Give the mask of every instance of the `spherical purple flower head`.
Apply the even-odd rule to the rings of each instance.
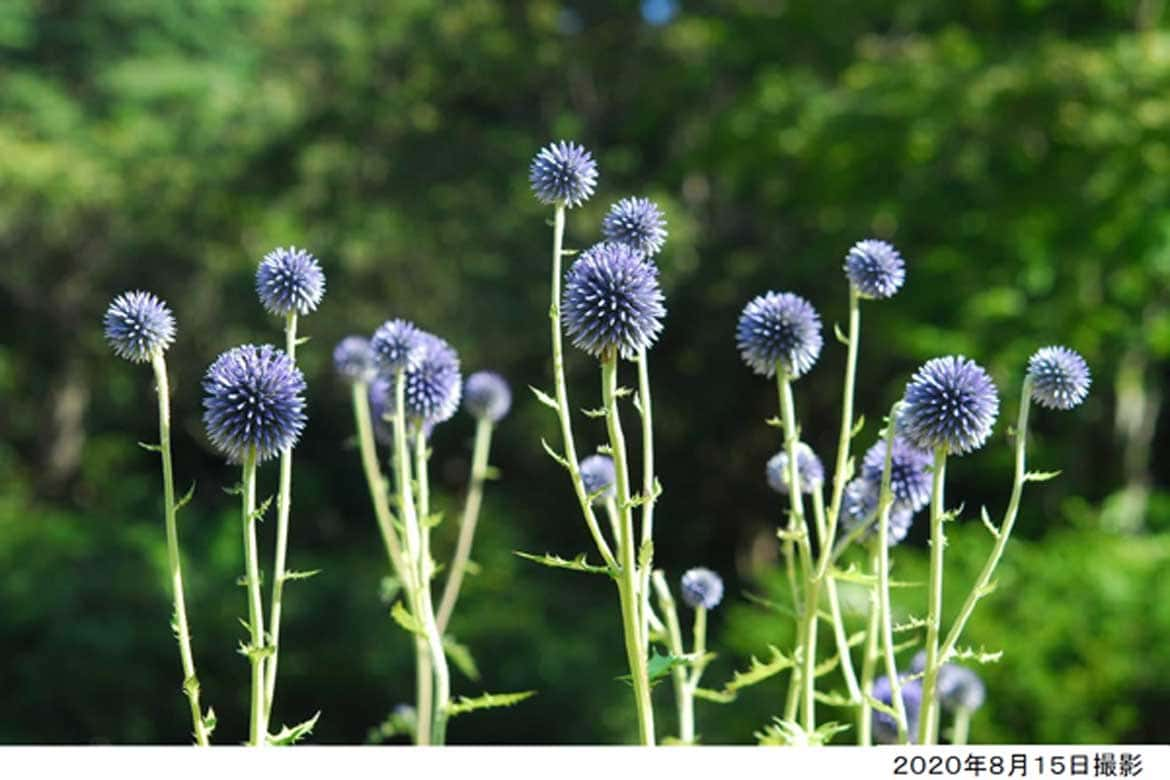
[[[797,450],[797,466],[801,492],[811,494],[824,483],[824,468],[820,459],[808,445],[799,441],[796,446]],[[789,469],[787,452],[782,450],[768,460],[765,471],[767,483],[774,491],[783,494],[789,494]]]
[[[870,524],[863,537],[871,540],[878,532],[875,520],[879,502],[879,485],[860,477],[848,482],[843,497],[842,512],[840,516],[841,529],[846,535],[862,525]],[[896,502],[891,506],[887,534],[887,545],[892,547],[905,539],[913,522],[914,513],[907,505]]]
[[[124,359],[137,363],[147,362],[157,353],[164,352],[174,340],[176,328],[174,317],[165,303],[151,293],[140,291],[122,293],[112,301],[104,316],[105,337],[115,354]]]
[[[936,691],[941,704],[949,710],[963,709],[972,712],[982,706],[986,697],[986,688],[978,674],[965,666],[952,663],[945,663],[939,669]],[[920,674],[926,667],[926,651],[919,651],[912,660],[911,674]]]
[[[998,414],[999,402],[995,383],[983,368],[973,361],[961,356],[948,356],[930,360],[919,369],[908,383],[898,417],[899,432],[913,445],[929,451],[942,447],[950,455],[961,455],[982,447],[990,435]]]
[[[792,293],[769,292],[754,299],[744,308],[737,325],[737,346],[744,361],[757,374],[769,377],[775,376],[777,363],[793,380],[803,375],[816,363],[823,345],[822,326],[818,314],[808,301]]]
[[[204,423],[212,444],[233,462],[242,462],[249,449],[254,448],[260,461],[266,460],[295,444],[306,423],[305,381],[301,372],[285,352],[270,346],[243,345],[222,353],[209,368],[204,379]]]
[[[581,478],[587,495],[594,496],[593,504],[599,504],[604,503],[606,499],[615,497],[616,493],[615,485],[616,479],[616,473],[614,463],[611,457],[605,455],[593,454],[581,460],[579,467]]]
[[[423,359],[425,348],[423,332],[412,323],[401,319],[386,322],[376,330],[370,344],[379,370],[391,373],[398,370],[409,370],[417,367]]]
[[[315,310],[322,300],[325,290],[325,276],[317,260],[307,251],[294,247],[274,249],[265,256],[256,273],[256,289],[261,302],[270,313],[282,316],[296,313],[304,316]]]
[[[1090,371],[1083,357],[1076,352],[1063,346],[1050,346],[1038,350],[1028,361],[1028,374],[1032,380],[1032,398],[1041,405],[1049,409],[1068,410],[1078,406],[1087,396],[1091,382]]]
[[[592,195],[596,186],[598,175],[597,166],[591,154],[582,146],[573,142],[560,141],[549,144],[538,153],[530,165],[530,183],[538,201],[550,205],[561,205],[571,208],[580,205]]]
[[[352,383],[371,381],[376,373],[376,367],[373,353],[368,339],[355,335],[351,335],[344,338],[337,344],[333,352],[333,357],[335,369],[342,378]]]
[[[612,205],[602,222],[602,233],[607,240],[627,245],[647,257],[651,257],[661,251],[667,237],[666,223],[663,213],[655,203],[645,198],[627,197]]]
[[[901,680],[900,692],[907,719],[907,732],[910,742],[913,742],[918,729],[922,700],[922,683],[920,679]],[[876,741],[883,744],[895,744],[898,738],[896,722],[892,715],[873,709],[873,735]],[[893,706],[893,695],[891,683],[888,676],[881,676],[873,682],[872,697],[889,706]]]
[[[932,483],[931,469],[933,457],[930,453],[916,447],[900,436],[895,436],[892,450],[891,465],[891,489],[896,502],[909,508],[915,513],[930,503]],[[885,464],[886,444],[883,438],[868,449],[862,461],[861,477],[880,489]]]
[[[593,246],[575,261],[566,275],[561,311],[562,321],[575,346],[600,359],[607,351],[616,350],[627,359],[634,359],[640,350],[650,347],[661,331],[665,310],[656,267],[639,253],[624,244],[605,242]]]
[[[422,359],[416,367],[407,371],[405,375],[405,415],[413,421],[433,425],[450,419],[458,409],[462,390],[462,380],[458,355],[446,341],[425,331],[421,336],[423,345]]]
[[[724,592],[724,585],[720,576],[708,568],[692,568],[683,574],[680,585],[682,600],[693,609],[701,607],[709,610],[715,608],[721,602]]]
[[[884,299],[892,297],[901,287],[905,280],[905,264],[897,249],[886,241],[869,239],[857,242],[849,251],[846,257],[844,268],[851,283],[863,297],[875,299]]]
[[[389,446],[393,444],[394,386],[394,379],[379,373],[368,386],[368,399],[375,437],[379,443]]]
[[[497,373],[486,371],[480,371],[469,376],[464,385],[464,408],[477,419],[486,419],[495,424],[504,418],[510,410],[512,399],[510,387],[505,379]]]

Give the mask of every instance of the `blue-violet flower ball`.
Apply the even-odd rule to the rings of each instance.
[[[907,722],[908,741],[913,742],[917,734],[923,695],[921,679],[907,679],[901,681],[900,691]],[[876,741],[883,744],[896,744],[898,736],[896,722],[892,715],[873,709],[873,734]],[[891,683],[888,676],[882,676],[874,681],[872,692],[873,697],[887,706],[893,706],[893,693]]]
[[[980,708],[986,700],[986,689],[984,683],[976,672],[962,665],[948,662],[939,667],[936,691],[939,701],[945,708],[952,711],[962,709],[972,712]],[[911,673],[918,674],[924,671],[926,663],[926,651],[919,651],[912,660]]]
[[[916,447],[901,436],[895,436],[891,456],[891,488],[895,501],[917,512],[930,503],[932,484],[932,454]],[[885,440],[881,439],[867,450],[862,461],[861,477],[880,488],[885,464],[886,448]]]
[[[270,313],[282,316],[293,314],[307,315],[319,306],[325,291],[325,276],[316,258],[305,250],[294,247],[274,249],[265,256],[258,268],[256,275],[256,289],[261,302]]]
[[[579,470],[586,494],[593,497],[593,504],[603,504],[607,498],[613,498],[616,494],[615,484],[616,480],[615,466],[612,458],[606,455],[595,454],[586,457],[580,461]]]
[[[682,600],[693,609],[702,607],[708,610],[715,608],[721,602],[724,592],[724,585],[720,576],[709,569],[700,567],[688,570],[682,577],[680,585]]]
[[[597,166],[591,154],[582,146],[573,142],[560,141],[552,143],[540,150],[530,165],[530,183],[538,201],[550,205],[561,205],[571,208],[580,205],[592,195],[596,187],[598,175]]]
[[[868,239],[857,242],[849,251],[845,260],[845,270],[850,282],[862,297],[876,299],[884,299],[892,297],[901,287],[905,280],[905,264],[897,249],[886,241]]]
[[[628,245],[645,256],[651,257],[661,251],[667,237],[666,223],[663,213],[655,203],[645,198],[627,197],[612,205],[602,222],[602,233],[607,240]]]
[[[222,353],[209,368],[204,379],[204,423],[212,444],[233,462],[242,462],[249,451],[254,449],[259,462],[266,460],[295,444],[306,423],[305,381],[301,372],[285,352],[270,346],[243,345]]]
[[[378,369],[390,373],[400,370],[408,370],[416,368],[423,359],[425,348],[424,332],[411,323],[400,318],[386,322],[376,330],[370,343]]]
[[[394,380],[383,374],[378,374],[369,385],[368,392],[368,399],[375,437],[378,442],[390,446],[393,442],[394,388]]]
[[[795,294],[769,292],[752,300],[744,309],[738,322],[736,334],[738,348],[744,361],[755,373],[768,377],[774,376],[778,364],[793,379],[799,378],[812,368],[818,358],[823,345],[822,327],[819,315],[807,300]]]
[[[961,356],[948,356],[930,360],[919,369],[908,383],[898,417],[899,432],[913,445],[932,452],[937,448],[944,448],[948,454],[957,455],[967,453],[982,447],[990,435],[999,411],[999,401],[995,383],[985,370],[973,361]]]
[[[1041,405],[1049,409],[1068,410],[1078,406],[1087,396],[1091,382],[1090,369],[1081,354],[1062,346],[1051,346],[1040,349],[1030,358],[1027,371],[1032,380],[1032,398]]]
[[[824,483],[824,468],[820,459],[808,445],[799,441],[796,446],[797,450],[797,468],[801,492],[811,494]],[[787,452],[782,450],[768,460],[765,470],[767,484],[775,491],[782,494],[789,494],[789,468]]]
[[[433,424],[441,423],[451,418],[459,407],[462,388],[462,379],[458,355],[446,341],[425,331],[422,335],[423,350],[422,358],[417,366],[405,373],[405,404],[406,416],[413,420]]]
[[[635,359],[640,350],[650,347],[662,329],[665,310],[656,267],[635,250],[623,244],[606,242],[592,246],[574,262],[566,275],[561,314],[563,323],[575,346],[596,357],[602,358],[614,349],[627,359]]]
[[[106,339],[117,356],[135,363],[147,362],[156,354],[164,352],[174,340],[176,330],[175,319],[166,304],[152,293],[141,291],[119,294],[110,304],[104,316],[104,330]]]
[[[508,414],[512,401],[510,386],[504,378],[496,373],[488,371],[480,371],[469,376],[464,385],[464,408],[478,419],[486,419],[494,423],[499,422]]]
[[[376,366],[369,340],[361,336],[351,335],[342,339],[335,347],[333,353],[333,358],[335,369],[342,378],[352,383],[367,382],[372,380],[376,372]]]
[[[879,485],[859,477],[849,482],[846,486],[843,497],[842,513],[840,519],[841,529],[846,535],[862,525],[869,525],[863,537],[870,540],[879,532],[875,520],[880,498]],[[914,513],[907,505],[896,502],[891,506],[887,531],[887,545],[892,547],[905,539],[913,522]]]

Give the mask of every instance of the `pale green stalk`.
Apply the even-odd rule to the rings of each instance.
[[[639,379],[639,404],[642,438],[642,451],[643,503],[641,509],[641,545],[652,552],[653,526],[653,515],[656,501],[654,459],[652,404],[648,368],[648,359],[647,352],[645,348],[639,351],[637,362]],[[649,646],[648,614],[650,610],[650,580],[652,565],[652,557],[646,563],[642,571],[641,591],[642,599],[642,616],[641,624],[643,653],[648,652]]]
[[[901,691],[901,683],[896,664],[893,638],[889,575],[889,522],[893,499],[891,486],[892,459],[897,403],[890,412],[885,435],[885,453],[879,498],[877,543],[878,561],[877,571],[878,579],[879,608],[881,615],[881,641],[891,692],[891,702],[896,714],[895,719],[899,743],[905,744],[907,740],[907,717]]]
[[[872,695],[876,667],[879,657],[880,609],[877,588],[871,586],[869,611],[860,685],[863,693],[862,701],[858,716],[858,745],[867,746],[872,745],[872,707],[868,698]],[[876,572],[880,564],[878,551],[871,549],[870,562],[872,571]]]
[[[935,448],[932,481],[929,605],[927,621],[926,650],[918,741],[922,745],[933,745],[937,742],[936,695],[938,673],[941,665],[939,659],[939,632],[941,621],[945,536],[943,525],[945,517],[944,492],[947,451],[945,446]]]
[[[616,475],[617,501],[621,526],[621,539],[618,550],[621,561],[618,582],[627,657],[634,691],[641,743],[648,746],[655,743],[654,724],[646,657],[642,647],[640,622],[641,614],[638,571],[637,567],[627,464],[627,451],[617,406],[617,353],[612,349],[601,358],[602,385],[608,433]]]
[[[955,712],[951,742],[954,745],[968,745],[970,722],[972,711],[965,708],[960,708]]]
[[[678,665],[671,670],[679,727],[679,740],[685,744],[692,744],[694,740],[694,697],[684,665]],[[653,576],[653,586],[657,594],[665,625],[669,651],[673,655],[677,657],[684,655],[683,642],[676,604],[662,571],[654,571]]]
[[[851,701],[857,702],[861,701],[861,693],[855,672],[841,611],[840,602],[835,580],[830,574],[826,576],[824,581],[832,622],[835,644],[840,661],[841,669]],[[813,491],[814,516],[819,527],[824,525],[824,512],[823,497],[819,487]],[[822,545],[826,543],[822,536]]]
[[[166,538],[175,618],[174,627],[179,646],[182,670],[184,675],[183,689],[190,705],[195,740],[198,745],[207,746],[210,742],[200,704],[200,688],[192,652],[181,567],[177,526],[177,511],[175,498],[170,433],[169,385],[165,360],[162,351],[156,351],[150,358],[157,386],[160,441],[160,451],[162,462]]]
[[[615,499],[611,496],[607,496],[604,500],[606,511],[613,540],[615,545],[620,545],[621,539],[620,518]]]
[[[437,615],[437,621],[440,633],[445,633],[460,591],[462,581],[469,560],[482,500],[483,490],[487,472],[491,440],[494,424],[488,417],[482,417],[477,421],[468,491],[464,505],[456,548],[442,595]]]
[[[251,643],[247,654],[251,664],[251,707],[249,744],[258,748],[267,744],[267,710],[265,701],[263,656],[265,650],[264,623],[256,537],[256,484],[257,452],[252,446],[245,454],[242,469],[242,501],[243,529]]]
[[[856,370],[858,359],[860,328],[860,298],[857,288],[851,284],[849,299],[850,312],[848,340],[842,404],[842,415],[833,481],[833,487],[828,516],[828,530],[826,547],[832,547],[843,498],[844,489],[848,480],[848,468],[850,452],[850,444],[853,428],[853,408],[854,402]]]
[[[285,581],[289,522],[291,505],[293,449],[291,445],[281,453],[280,466],[279,489],[277,500],[277,534],[270,613],[270,631],[272,650],[265,663],[266,671],[265,695],[267,717],[271,717],[275,691],[279,650],[283,592]],[[297,339],[297,313],[293,311],[286,315],[286,351],[291,361],[295,364]]]
[[[433,560],[430,554],[430,520],[429,483],[426,438],[420,426],[415,438],[415,472],[417,477],[419,510],[422,521],[421,533],[419,612],[430,654],[429,661],[433,668],[434,684],[432,705],[434,722],[432,733],[433,744],[440,745],[444,744],[448,705],[450,698],[450,672],[434,610],[432,590],[433,574]]]
[[[378,526],[388,553],[392,570],[406,592],[413,591],[413,580],[405,560],[388,501],[388,484],[379,466],[374,435],[367,397],[368,385],[362,381],[352,385],[352,400],[362,463]]]

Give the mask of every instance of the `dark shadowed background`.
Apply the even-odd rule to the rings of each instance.
[[[590,544],[564,473],[541,452],[540,436],[558,440],[553,417],[525,388],[550,386],[546,325],[550,213],[528,191],[527,162],[550,138],[575,138],[596,153],[602,175],[597,196],[569,214],[569,246],[595,242],[605,208],[627,193],[652,197],[667,211],[671,236],[660,261],[670,314],[652,360],[661,497],[655,557],[674,582],[686,567],[708,564],[726,577],[729,596],[712,617],[712,686],[789,636],[788,621],[744,597],[779,590],[775,535],[784,504],[764,486],[763,463],[778,447],[772,385],[749,372],[734,351],[733,325],[745,301],[772,288],[810,297],[831,329],[847,311],[842,256],[857,238],[891,239],[908,258],[909,282],[893,301],[865,304],[858,408],[869,420],[857,443],[866,448],[914,367],[934,355],[962,352],[987,366],[1000,385],[1004,412],[988,448],[952,463],[949,498],[967,507],[948,548],[947,615],[953,615],[990,544],[976,509],[1002,512],[1011,483],[1009,428],[1026,359],[1036,347],[1062,342],[1084,353],[1095,375],[1091,399],[1074,413],[1035,413],[1031,464],[1065,471],[1059,480],[1030,487],[994,593],[977,611],[966,640],[1005,656],[983,669],[990,701],[973,719],[973,740],[1019,742],[1166,741],[1170,688],[1170,521],[1163,394],[1170,344],[1170,30],[1161,0],[775,3],[764,0],[608,2],[189,0],[182,2],[5,0],[0,11],[0,743],[183,743],[190,729],[169,617],[157,460],[134,444],[156,438],[150,371],[115,358],[102,342],[101,313],[123,289],[150,289],[171,303],[180,325],[171,360],[178,487],[197,482],[195,501],[180,517],[189,607],[205,702],[219,713],[218,742],[237,743],[246,733],[247,662],[236,653],[245,606],[236,502],[221,490],[238,478],[209,448],[201,430],[199,378],[218,352],[245,341],[281,341],[280,323],[260,309],[252,283],[257,261],[274,246],[303,245],[319,256],[329,280],[323,307],[302,321],[311,418],[297,457],[290,565],[324,573],[287,589],[276,721],[296,722],[322,709],[315,742],[360,742],[413,688],[411,646],[378,596],[385,563],[355,452],[346,390],[332,377],[329,353],[338,338],[404,316],[452,341],[468,371],[491,367],[511,379],[518,402],[499,430],[492,458],[503,479],[489,485],[471,576],[451,630],[477,657],[480,680],[455,675],[455,693],[539,689],[517,708],[473,714],[452,723],[452,742],[586,743],[629,741],[635,733],[614,589],[602,578],[535,567],[512,550],[577,554]],[[795,387],[806,440],[832,459],[844,350],[829,335],[819,365]],[[724,706],[699,702],[698,729],[705,742],[745,742],[783,708],[783,676]],[[472,423],[462,415],[435,432],[434,482],[451,519],[466,484]],[[572,350],[568,370],[576,406],[596,406],[596,364]],[[896,554],[899,578],[922,579],[926,548],[921,522]],[[900,617],[925,613],[924,589],[895,592]],[[661,734],[674,730],[670,686],[656,688]],[[580,416],[577,435],[584,451],[602,442],[603,427]],[[454,521],[436,529],[439,555],[451,550]],[[275,491],[275,466],[261,470],[262,491]]]

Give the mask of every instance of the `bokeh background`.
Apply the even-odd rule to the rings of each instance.
[[[1080,349],[1094,369],[1093,396],[1075,413],[1035,413],[1031,464],[1064,472],[1059,480],[1030,487],[994,594],[971,621],[967,641],[1005,655],[983,670],[991,697],[973,721],[973,740],[1017,742],[1166,742],[1170,737],[1170,523],[1164,397],[1170,329],[1170,29],[1162,0],[1016,0],[778,3],[767,0],[604,2],[249,0],[6,0],[0,7],[0,743],[183,743],[190,729],[171,632],[157,461],[134,444],[156,437],[150,372],[112,356],[99,327],[108,300],[125,289],[151,289],[173,305],[181,333],[171,353],[178,481],[198,487],[180,522],[202,698],[219,713],[218,741],[236,743],[246,732],[247,663],[236,652],[245,607],[236,503],[220,489],[238,479],[208,448],[200,421],[200,375],[221,350],[246,341],[281,341],[280,324],[256,303],[252,276],[263,253],[280,244],[308,247],[329,276],[324,306],[302,322],[312,418],[298,452],[290,565],[324,573],[288,588],[276,720],[294,723],[322,709],[316,742],[358,743],[412,692],[411,649],[379,595],[385,566],[353,443],[346,390],[332,378],[329,354],[338,338],[401,315],[456,344],[468,371],[493,367],[513,381],[518,403],[499,429],[475,560],[452,630],[479,660],[479,680],[456,675],[455,692],[540,690],[517,708],[469,715],[451,724],[454,743],[588,743],[629,741],[634,733],[614,589],[602,578],[541,568],[514,557],[513,549],[574,555],[590,545],[563,472],[540,451],[540,436],[556,440],[555,420],[524,388],[550,385],[546,322],[550,215],[528,192],[527,162],[550,138],[576,138],[595,152],[602,172],[598,196],[569,215],[569,245],[593,243],[607,205],[627,193],[653,197],[667,210],[672,235],[661,260],[670,316],[653,358],[659,468],[665,490],[657,515],[656,559],[672,578],[701,563],[723,572],[729,596],[712,618],[712,686],[771,644],[787,645],[790,622],[747,599],[778,592],[775,534],[784,504],[764,486],[763,463],[778,447],[771,386],[739,363],[733,325],[745,301],[770,288],[809,296],[830,326],[846,315],[842,255],[859,237],[892,239],[909,259],[909,283],[894,301],[865,305],[858,408],[869,417],[857,444],[867,447],[914,367],[937,354],[963,353],[988,366],[1001,386],[1004,413],[988,448],[952,463],[949,497],[967,507],[948,548],[947,602],[952,615],[991,543],[976,518],[981,504],[1000,514],[1010,486],[1010,420],[1027,355],[1053,341]],[[785,678],[775,678],[726,706],[699,702],[699,730],[706,742],[745,743],[782,708]],[[845,351],[830,338],[818,367],[796,387],[806,439],[831,459]],[[449,517],[460,507],[473,425],[461,416],[435,433],[434,479]],[[599,395],[595,365],[575,351],[568,358],[573,398],[586,407]],[[895,556],[899,577],[921,577],[926,552],[921,522]],[[900,616],[925,612],[923,588],[895,592]],[[670,687],[656,689],[661,734],[673,731]],[[602,442],[603,428],[582,416],[577,430],[583,451]],[[454,521],[436,529],[439,554],[451,549]],[[275,468],[262,472],[262,490],[275,491]]]

